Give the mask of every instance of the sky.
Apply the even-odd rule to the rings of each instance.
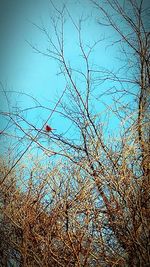
[[[60,71],[57,62],[40,54],[36,53],[29,44],[30,43],[41,49],[46,49],[48,45],[47,41],[40,31],[34,24],[39,25],[43,24],[48,29],[51,36],[54,36],[54,31],[52,27],[50,18],[54,16],[54,10],[49,0],[0,0],[0,34],[1,38],[0,47],[0,73],[1,91],[0,106],[2,111],[8,110],[8,105],[6,97],[2,91],[8,91],[23,92],[33,97],[45,106],[53,109],[57,100],[63,91],[65,84],[64,79],[57,75]],[[93,52],[91,59],[92,63],[105,68],[115,69],[119,67],[120,61],[117,60],[117,50],[116,46],[110,46],[112,36],[114,41],[117,39],[113,31],[101,28],[96,21],[97,15],[97,11],[93,8],[88,0],[81,1],[77,0],[66,0],[64,1],[73,18],[77,23],[79,18],[83,15],[84,21],[82,35],[86,44],[90,44],[100,39],[104,39]],[[81,50],[79,52],[77,34],[73,25],[66,19],[65,28],[65,55],[69,62],[75,67],[82,68]],[[29,96],[22,94],[9,93],[11,107],[19,106],[23,108],[29,108],[35,103]],[[46,111],[38,109],[27,114],[29,120],[39,127],[49,115],[49,111]],[[50,120],[50,124],[60,132],[66,131],[66,127],[71,127],[65,124],[63,118],[55,116],[55,113]],[[55,0],[56,7],[60,9],[62,5],[62,0]],[[108,97],[105,103],[109,105],[111,101]],[[114,118],[111,124],[115,125],[117,122]],[[1,120],[2,128],[4,122]]]

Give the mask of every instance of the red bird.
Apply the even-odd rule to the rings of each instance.
[[[48,132],[50,132],[54,129],[52,128],[48,125],[46,125],[45,130]]]

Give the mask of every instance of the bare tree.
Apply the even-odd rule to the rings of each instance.
[[[91,0],[92,5],[97,11],[98,22],[101,27],[111,27],[116,34],[113,44],[120,48],[123,65],[114,71],[94,65],[91,59],[93,50],[98,48],[98,44],[104,40],[100,37],[95,42],[85,45],[83,37],[84,25],[85,21],[81,18],[78,24],[65,5],[59,9],[52,3],[55,15],[51,22],[54,30],[54,36],[50,35],[49,30],[44,26],[35,25],[44,35],[48,39],[49,46],[46,51],[42,51],[31,43],[30,44],[35,51],[57,61],[60,69],[60,73],[66,81],[66,86],[62,96],[57,102],[53,110],[48,109],[50,114],[62,116],[66,121],[70,122],[76,134],[74,135],[72,130],[62,134],[48,133],[43,130],[44,123],[39,129],[28,121],[24,116],[23,110],[14,114],[10,113],[5,114],[24,135],[27,143],[26,150],[12,166],[2,179],[1,187],[5,184],[12,170],[17,166],[32,144],[41,149],[42,153],[50,158],[50,162],[44,164],[47,172],[43,173],[41,165],[30,172],[28,191],[20,194],[18,211],[14,218],[8,207],[6,214],[16,227],[20,228],[22,233],[17,247],[21,256],[21,266],[149,266],[150,262],[149,233],[149,168],[150,156],[149,102],[150,84],[149,75],[150,37],[147,18],[149,10],[143,1],[136,2],[131,0],[122,2],[115,0],[102,2],[97,0]],[[82,68],[75,68],[67,58],[65,48],[65,20],[67,16],[77,33],[79,52],[82,56]],[[108,132],[109,126],[109,118],[112,114],[120,120],[121,126],[116,137]],[[112,97],[114,101],[109,106],[105,102],[106,109],[103,114],[99,106],[103,104],[102,100],[104,96]],[[48,167],[52,164],[51,157],[62,161],[51,172]],[[25,130],[18,118],[25,122],[31,131]],[[49,147],[43,142],[43,138],[47,139],[50,135]],[[38,185],[34,182],[42,175],[42,179]],[[37,104],[35,108],[47,108]]]

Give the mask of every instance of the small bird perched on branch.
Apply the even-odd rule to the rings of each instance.
[[[48,124],[47,126],[46,124],[45,129],[47,132],[50,132],[56,129],[51,128]]]

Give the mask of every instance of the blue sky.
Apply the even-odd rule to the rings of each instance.
[[[46,49],[48,44],[45,38],[37,28],[32,23],[39,25],[43,23],[49,30],[52,37],[54,33],[51,23],[50,17],[54,15],[54,10],[48,0],[2,0],[0,5],[1,19],[1,25],[0,34],[1,38],[0,49],[0,56],[1,60],[0,65],[0,80],[6,90],[13,90],[19,92],[24,92],[32,96],[42,103],[46,107],[53,108],[58,98],[65,86],[64,79],[57,75],[59,71],[57,62],[42,55],[35,53],[26,41],[28,41],[35,45],[40,49]],[[97,11],[93,8],[88,0],[82,1],[66,0],[64,1],[76,24],[82,15],[85,19],[82,30],[82,34],[85,44],[90,44],[100,39],[105,39],[95,48],[91,58],[91,63],[103,68],[108,68],[114,70],[119,67],[120,61],[117,60],[117,46],[110,46],[111,40],[115,41],[117,37],[113,31],[109,29],[100,27],[96,22],[98,15]],[[66,57],[72,65],[77,68],[82,69],[83,62],[81,56],[81,51],[79,51],[77,34],[68,17],[65,24],[65,53]],[[34,105],[33,100],[28,96],[9,93],[12,108],[17,105],[23,108],[28,108]],[[29,121],[34,122],[35,126],[41,127],[41,123],[49,117],[49,112],[38,109],[27,114]],[[63,133],[70,124],[65,125],[63,118],[59,117],[54,114],[50,121],[52,127],[56,128],[59,133]],[[1,91],[1,110],[7,110],[7,105],[5,96]],[[59,9],[62,5],[62,1],[58,0],[54,2]],[[112,99],[108,97],[103,100],[109,105]],[[117,124],[116,120],[112,117],[111,125]],[[101,106],[97,108],[99,113],[105,108]]]

